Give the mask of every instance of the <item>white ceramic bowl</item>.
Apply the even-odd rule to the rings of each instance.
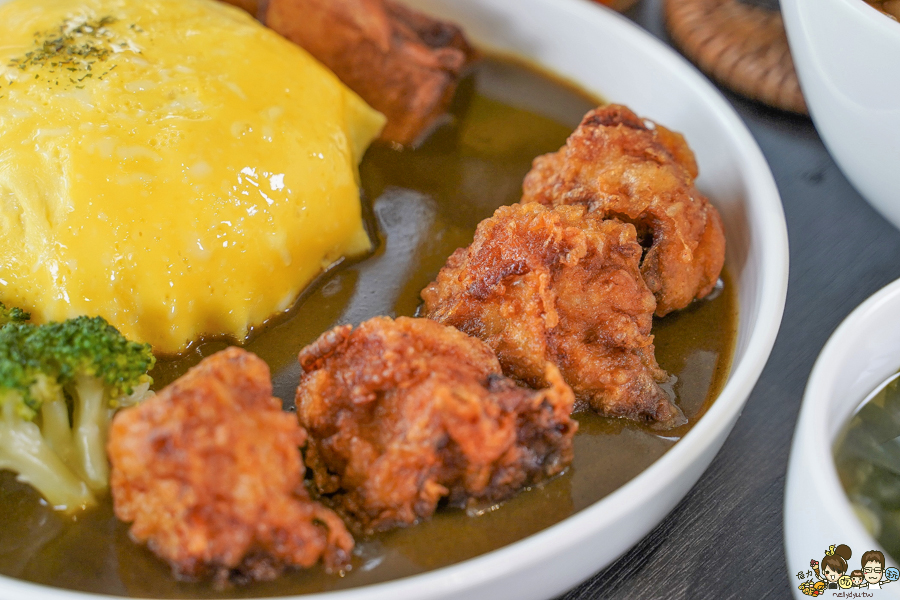
[[[887,219],[900,229],[900,84],[900,25],[860,0],[781,0],[781,7],[798,76],[813,120],[825,144],[845,175],[863,196]]]
[[[784,217],[775,183],[759,148],[736,114],[713,86],[681,57],[618,14],[584,0],[413,0],[409,5],[460,22],[478,45],[522,56],[613,101],[629,104],[637,112],[684,133],[697,155],[701,170],[699,187],[714,200],[722,214],[728,239],[727,261],[739,290],[739,328],[731,376],[717,401],[687,436],[648,469],[611,495],[560,523],[518,543],[460,564],[394,582],[321,595],[331,600],[483,598],[527,600],[552,597],[579,583],[616,559],[657,525],[697,481],[724,442],[769,356],[781,319],[787,287],[788,251]],[[45,600],[82,599],[89,597],[0,578],[0,598]]]
[[[900,367],[900,279],[872,296],[851,313],[832,335],[819,356],[809,378],[792,445],[786,488],[784,522],[787,568],[792,580],[795,598],[806,598],[798,588],[802,581],[795,574],[808,571],[811,558],[820,561],[830,545],[847,544],[852,552],[848,571],[859,568],[861,554],[880,547],[857,519],[839,481],[832,455],[835,439],[859,405],[877,386]],[[882,587],[879,595],[900,598],[900,582]],[[889,566],[896,566],[889,557]]]

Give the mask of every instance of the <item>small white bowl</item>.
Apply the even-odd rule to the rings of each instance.
[[[900,84],[900,24],[860,0],[781,0],[781,7],[795,65],[812,118],[826,146],[846,176],[862,195],[886,218],[900,229]]]
[[[858,520],[840,483],[833,458],[833,446],[837,436],[860,404],[880,383],[900,368],[900,279],[872,296],[851,313],[832,335],[819,356],[809,378],[792,445],[786,488],[784,522],[787,569],[793,583],[794,596],[798,599],[805,598],[798,586],[810,577],[799,579],[796,574],[809,571],[811,559],[821,561],[830,545],[847,544],[852,552],[847,572],[860,568],[860,558],[864,552],[881,548]],[[883,587],[879,595],[900,598],[900,583],[896,582]],[[897,566],[888,556],[889,566]]]
[[[727,264],[738,290],[739,320],[734,359],[728,381],[713,406],[681,441],[641,474],[605,498],[560,523],[515,544],[459,564],[393,582],[320,595],[304,596],[304,600],[430,600],[459,598],[492,600],[553,598],[613,562],[657,525],[687,493],[711,462],[728,435],[769,357],[781,320],[787,288],[788,252],[785,220],[776,185],[759,147],[731,106],[705,78],[675,52],[620,15],[583,0],[406,0],[412,7],[459,22],[478,46],[522,57],[611,101],[627,104],[638,113],[683,133],[696,153],[701,173],[697,186],[712,199],[723,217],[727,239]],[[0,577],[0,599],[67,600],[108,598],[57,590]]]

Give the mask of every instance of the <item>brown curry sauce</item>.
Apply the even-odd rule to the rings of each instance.
[[[637,424],[580,412],[574,464],[563,475],[502,504],[471,512],[443,508],[428,522],[358,541],[352,569],[342,576],[325,574],[321,567],[287,573],[274,581],[216,591],[209,583],[177,582],[165,564],[129,539],[126,525],[115,521],[109,497],[73,521],[53,512],[30,487],[17,483],[9,472],[0,473],[0,574],[81,591],[141,597],[177,598],[257,597],[307,593],[354,587],[409,576],[471,558],[514,542],[554,524],[604,497],[640,473],[682,437],[718,396],[730,370],[737,330],[737,298],[726,264],[721,290],[683,310],[654,321],[657,362],[678,379],[673,388],[690,423],[673,431],[658,432]],[[366,259],[332,269],[307,290],[290,313],[257,331],[246,347],[266,360],[274,373],[275,394],[290,404],[299,375],[296,352],[335,324],[358,322],[379,314],[414,315],[420,303],[418,295],[457,247],[468,245],[479,221],[491,215],[496,207],[519,200],[522,180],[535,156],[558,149],[586,111],[598,101],[567,84],[510,60],[486,59],[460,88],[450,119],[414,151],[378,146],[371,148],[361,164],[361,179],[370,228],[378,241],[377,251]],[[160,388],[202,358],[229,345],[223,340],[205,340],[181,358],[161,360],[152,375]]]

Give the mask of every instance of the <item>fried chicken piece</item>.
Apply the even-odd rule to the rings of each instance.
[[[669,379],[655,360],[651,324],[656,302],[638,272],[641,253],[634,226],[600,218],[583,206],[546,207],[536,203],[500,207],[492,217],[480,223],[471,246],[455,251],[435,281],[422,291],[426,316],[483,340],[495,351],[506,374],[534,386],[544,385],[545,363],[555,364],[580,401],[586,402],[601,415],[646,421],[664,429],[684,423],[683,415],[659,384]]]
[[[271,579],[287,567],[309,567],[322,558],[328,569],[339,569],[348,562],[354,541],[335,512],[310,499],[303,485],[304,470],[299,449],[306,439],[294,416],[281,410],[281,402],[272,396],[269,368],[261,359],[239,348],[230,348],[209,357],[159,393],[138,406],[117,413],[109,436],[108,451],[112,466],[111,485],[116,517],[132,524],[130,534],[170,564],[177,578],[215,577],[218,582]]]
[[[220,0],[242,9],[255,17],[258,15],[260,7],[259,0]]]
[[[523,202],[537,202],[547,205],[585,204],[596,214],[634,224],[645,251],[640,268],[644,280],[657,299],[656,315],[662,316],[708,294],[714,288],[724,263],[725,241],[721,219],[716,209],[693,185],[698,172],[694,155],[681,135],[658,125],[651,126],[623,105],[609,105],[589,112],[561,150],[537,158],[523,185]]]
[[[448,108],[464,69],[477,57],[458,26],[431,18],[390,0],[271,0],[267,10],[267,25],[305,49],[330,69],[369,104],[388,118],[380,139],[409,146],[422,136]]]
[[[310,436],[305,462],[313,470],[315,485],[356,531],[367,533],[408,525],[431,516],[443,497],[453,506],[504,500],[521,489],[562,472],[573,458],[573,437],[578,425],[570,417],[575,397],[552,365],[545,374],[549,387],[538,391],[521,388],[503,375],[494,353],[483,343],[456,330],[425,319],[375,317],[354,330],[348,325],[332,329],[299,353],[303,371],[296,399],[298,417]]]

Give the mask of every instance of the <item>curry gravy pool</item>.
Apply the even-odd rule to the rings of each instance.
[[[430,522],[358,540],[352,569],[343,576],[327,575],[320,566],[304,571],[290,571],[273,581],[216,591],[210,584],[177,582],[167,565],[129,539],[126,525],[115,521],[109,496],[73,522],[43,506],[37,493],[7,472],[0,473],[0,573],[25,580],[87,592],[157,598],[236,598],[290,595],[360,586],[408,576],[471,558],[524,538],[562,520],[614,491],[655,461],[689,430],[720,392],[730,370],[737,330],[736,290],[726,264],[723,288],[683,310],[654,321],[656,356],[661,367],[678,378],[674,388],[689,424],[660,433],[634,423],[601,418],[591,413],[579,413],[574,462],[564,475],[501,504],[471,511],[441,508]],[[383,146],[371,147],[360,168],[370,231],[377,231],[377,251],[367,259],[326,273],[305,293],[290,314],[260,331],[246,347],[266,360],[274,373],[275,396],[291,402],[299,376],[298,350],[338,323],[358,323],[378,314],[413,315],[420,304],[419,291],[432,280],[454,249],[469,244],[479,221],[491,215],[498,206],[519,201],[522,181],[536,155],[558,150],[584,113],[598,103],[570,86],[511,61],[488,58],[462,86],[453,109],[454,119],[437,130],[419,149],[399,151]],[[189,353],[175,360],[161,360],[153,374],[158,389],[204,357],[226,347],[225,341],[211,340],[196,344]]]

